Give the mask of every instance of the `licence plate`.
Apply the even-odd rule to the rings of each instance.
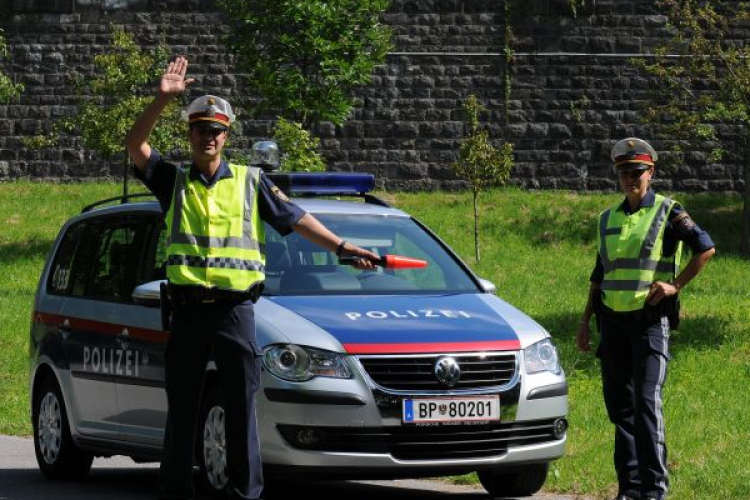
[[[403,423],[428,423],[484,421],[500,419],[500,403],[498,394],[491,396],[461,397],[432,398],[404,399],[402,419]]]

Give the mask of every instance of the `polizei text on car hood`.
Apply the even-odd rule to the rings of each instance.
[[[260,302],[259,306],[283,312],[276,308],[284,309],[285,316],[291,312],[304,321],[294,327],[287,321],[288,328],[283,328],[283,334],[289,342],[315,346],[318,342],[309,327],[315,325],[336,339],[349,354],[395,353],[464,352],[482,350],[517,350],[548,336],[543,328],[524,314],[495,296],[484,294],[451,294],[447,295],[369,296],[320,296],[268,297],[271,304]]]

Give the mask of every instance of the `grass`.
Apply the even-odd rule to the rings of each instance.
[[[470,194],[422,193],[380,193],[385,198],[422,220],[455,249],[479,275],[497,284],[498,295],[528,313],[551,332],[559,348],[570,386],[570,430],[566,456],[553,465],[546,490],[613,498],[617,486],[611,459],[613,432],[603,409],[597,358],[576,351],[573,337],[587,293],[589,274],[595,262],[596,214],[617,199],[617,195],[534,192],[506,189],[488,193],[481,198],[481,262],[474,261],[472,208]],[[677,195],[700,226],[708,229],[717,244],[717,255],[705,270],[683,293],[684,320],[679,331],[672,333],[672,360],[665,393],[672,499],[689,500],[750,498],[750,418],[750,400],[747,396],[750,367],[750,264],[736,254],[741,201],[736,195]],[[63,222],[89,202],[118,194],[119,187],[113,184],[60,185],[20,183],[0,184],[0,220],[4,222],[0,238],[0,390],[0,434],[29,434],[27,371],[28,330],[36,284],[46,254]],[[471,475],[460,480],[475,481]]]

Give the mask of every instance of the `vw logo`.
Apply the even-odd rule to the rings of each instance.
[[[461,373],[460,367],[454,358],[450,357],[441,357],[435,362],[434,371],[437,380],[447,387],[454,387],[460,379]]]

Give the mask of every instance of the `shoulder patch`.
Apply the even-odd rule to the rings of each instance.
[[[276,197],[285,202],[290,202],[290,199],[276,186],[271,187],[271,191]]]
[[[695,223],[694,222],[686,211],[683,211],[673,219],[671,221],[675,228],[678,233],[682,235],[691,235],[695,227]]]

